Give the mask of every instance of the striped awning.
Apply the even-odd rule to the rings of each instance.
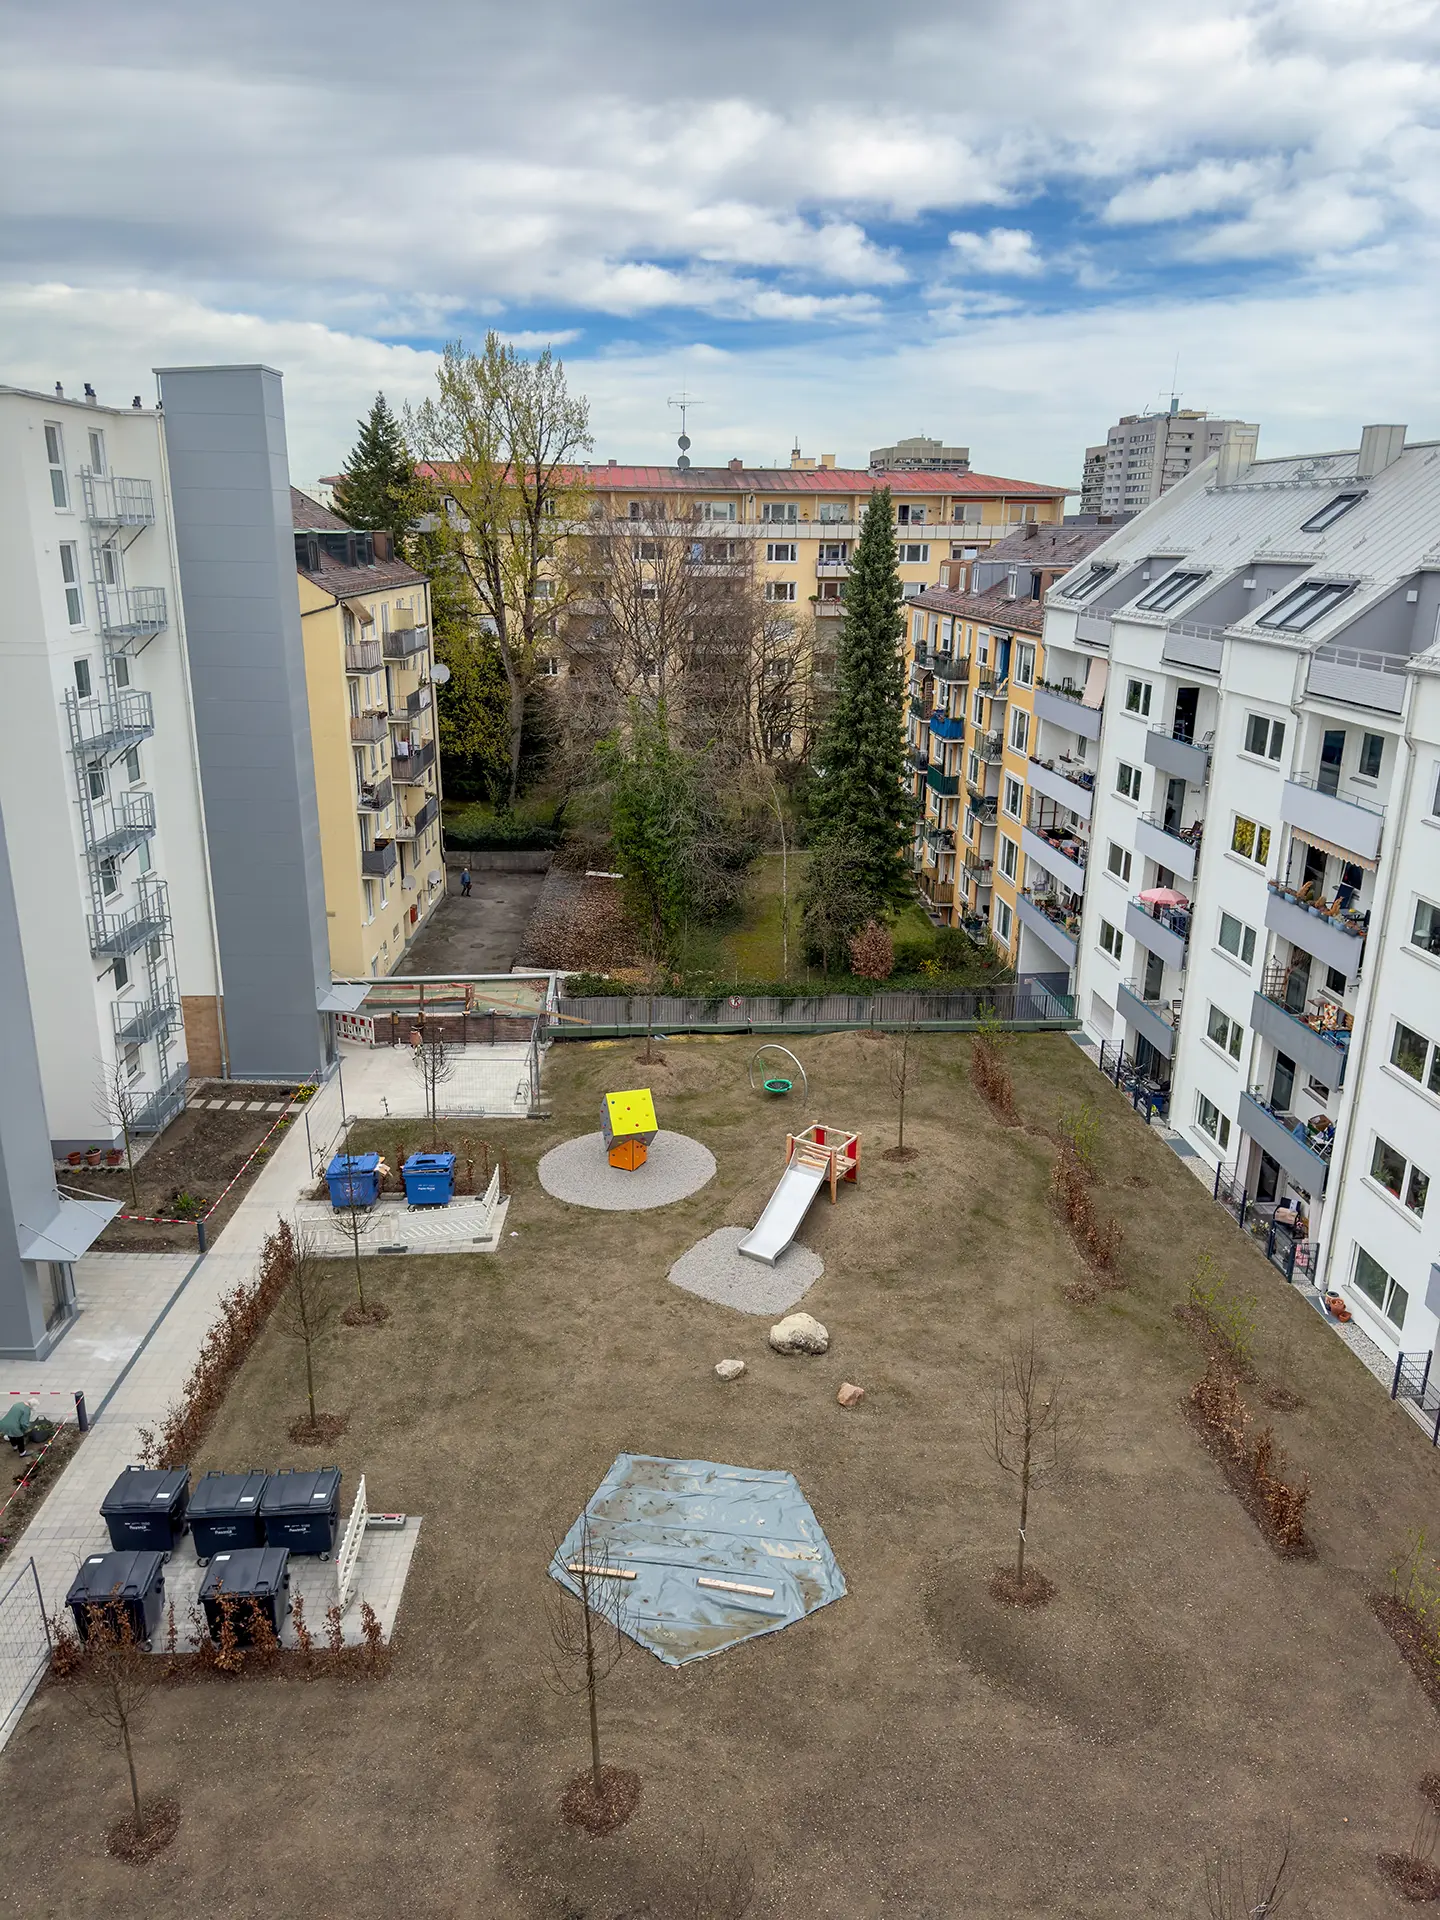
[[[1367,857],[1351,849],[1329,841],[1306,829],[1291,826],[1292,837],[1315,849],[1367,870],[1374,871],[1378,865],[1378,858]]]

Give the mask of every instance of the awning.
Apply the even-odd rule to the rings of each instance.
[[[37,1230],[23,1222],[17,1222],[20,1234],[19,1256],[26,1261],[53,1261],[71,1263],[85,1253],[122,1208],[122,1202],[96,1198],[82,1199],[57,1195],[59,1211],[44,1230]]]
[[[1329,841],[1308,830],[1292,826],[1292,837],[1315,849],[1367,870],[1374,871],[1378,865],[1378,859],[1367,857],[1350,849]]]
[[[1102,707],[1108,676],[1108,660],[1093,658],[1088,663],[1087,677],[1081,704],[1089,708],[1098,709]]]
[[[352,1013],[357,1011],[364,1002],[370,989],[370,982],[332,982],[329,988],[319,990],[317,994],[317,1011],[339,1013]]]

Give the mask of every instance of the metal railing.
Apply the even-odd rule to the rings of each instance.
[[[154,879],[140,883],[140,899],[137,905],[120,914],[90,914],[87,918],[91,951],[95,957],[126,957],[140,949],[150,940],[167,933],[169,925],[168,906],[164,883]]]
[[[140,1133],[159,1133],[183,1110],[185,1103],[185,1089],[188,1079],[188,1064],[184,1063],[171,1071],[154,1091],[141,1097],[130,1123],[133,1130]]]
[[[376,813],[385,811],[392,803],[394,796],[393,782],[388,778],[361,785],[357,800],[357,812]]]
[[[372,639],[344,643],[345,671],[349,674],[362,674],[378,671],[384,662],[380,641]]]
[[[1086,793],[1094,793],[1095,772],[1077,762],[1068,762],[1059,757],[1044,759],[1032,754],[1028,757],[1030,765],[1055,774]]]
[[[179,1016],[179,1009],[173,994],[165,993],[156,997],[134,1000],[117,1000],[113,1003],[112,1014],[115,1039],[118,1045],[139,1044],[174,1026]]]
[[[152,483],[147,479],[103,475],[84,469],[81,474],[85,519],[93,524],[111,526],[144,526],[153,524],[155,517]]]
[[[436,760],[436,750],[434,742],[427,742],[405,754],[392,755],[392,778],[399,784],[418,784]]]
[[[1433,1352],[1397,1354],[1390,1386],[1390,1399],[1413,1402],[1425,1416],[1434,1415],[1431,1434],[1432,1446],[1440,1445],[1440,1380],[1432,1379]]]
[[[1137,911],[1183,940],[1188,940],[1192,918],[1190,910],[1143,900],[1138,896],[1132,896],[1130,903]]]
[[[1196,821],[1186,828],[1177,830],[1173,825],[1167,824],[1163,816],[1155,813],[1144,813],[1139,816],[1144,823],[1180,843],[1198,854],[1203,836],[1203,822]]]
[[[154,731],[153,701],[149,692],[133,689],[109,692],[83,702],[72,693],[66,696],[75,751],[90,755],[117,753],[150,737]]]
[[[409,822],[416,835],[422,834],[439,815],[439,799],[431,795]]]
[[[361,872],[368,875],[387,876],[394,871],[398,862],[398,848],[393,840],[389,840],[385,844],[371,848],[361,849]]]
[[[1307,772],[1294,772],[1286,776],[1289,784],[1302,787],[1359,808],[1383,818],[1386,813],[1386,805],[1362,796],[1338,792],[1339,772],[1336,768],[1336,782],[1334,786],[1322,785],[1318,774]]]
[[[107,638],[136,638],[160,632],[167,624],[167,602],[164,588],[125,588],[105,585],[98,590],[98,625]]]
[[[114,857],[138,845],[156,832],[155,797],[148,791],[127,792],[108,804],[97,803],[92,817],[93,839],[89,849],[99,859]]]

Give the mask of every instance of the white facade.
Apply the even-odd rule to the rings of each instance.
[[[1215,453],[1227,439],[1245,441],[1252,457],[1259,431],[1253,423],[1210,418],[1204,411],[1181,409],[1173,402],[1168,412],[1126,416],[1109,429],[1105,443],[1086,448],[1082,490],[1082,511],[1113,513],[1142,510]]]
[[[1428,1189],[1440,1166],[1440,460],[1434,446],[1404,447],[1403,429],[1369,428],[1356,452],[1250,463],[1234,448],[1175,487],[1055,588],[1046,609],[1047,659],[1087,655],[1108,665],[1089,871],[1077,959],[1077,1009],[1092,1036],[1118,1046],[1169,1100],[1169,1122],[1217,1174],[1259,1203],[1297,1212],[1321,1285],[1346,1295],[1359,1326],[1390,1354],[1429,1355],[1440,1330],[1440,1193]],[[1163,888],[1184,904],[1140,899]]]
[[[0,783],[50,1133],[56,1152],[116,1140],[120,1130],[97,1087],[118,1068],[142,1130],[159,1128],[183,1105],[187,1060],[181,997],[215,1011],[218,983],[181,611],[159,415],[147,408],[114,408],[0,387],[0,549],[8,591],[0,627],[0,650],[11,721]]]

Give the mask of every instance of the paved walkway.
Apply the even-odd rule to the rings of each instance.
[[[97,1418],[108,1393],[144,1343],[170,1300],[199,1266],[197,1252],[170,1254],[89,1253],[74,1265],[78,1316],[51,1356],[43,1362],[0,1362],[0,1412],[13,1398],[37,1394],[42,1414],[51,1419],[74,1418],[74,1393],[84,1391],[89,1418]]]
[[[438,1105],[442,1116],[526,1117],[530,1108],[529,1046],[528,1042],[500,1042],[453,1049],[450,1075],[438,1088]],[[409,1045],[365,1047],[348,1044],[342,1048],[345,1109],[351,1117],[423,1117],[426,1113],[425,1086]],[[311,1117],[312,1138],[318,1142],[320,1131]]]
[[[270,1159],[218,1239],[130,1359],[127,1374],[116,1365],[114,1390],[98,1423],[26,1529],[19,1547],[0,1566],[0,1588],[6,1585],[33,1555],[47,1612],[58,1613],[82,1557],[109,1546],[98,1506],[122,1467],[138,1458],[139,1428],[156,1426],[179,1391],[225,1291],[252,1278],[264,1237],[313,1184],[303,1124],[297,1124],[281,1136]],[[38,1678],[8,1635],[0,1638],[0,1745],[9,1737]],[[340,1129],[340,1088],[334,1077],[308,1104],[310,1135],[315,1142],[331,1137]],[[66,1388],[83,1349],[70,1347],[84,1325],[83,1319],[36,1374],[54,1376],[52,1385]],[[347,1637],[358,1636],[358,1601],[366,1596],[366,1553],[362,1548],[357,1595],[346,1615]],[[346,1059],[347,1105],[352,1115],[363,1110],[351,1094],[350,1058]],[[387,1627],[393,1620],[399,1594],[378,1596],[389,1599]],[[172,1256],[160,1256],[173,1280]]]

